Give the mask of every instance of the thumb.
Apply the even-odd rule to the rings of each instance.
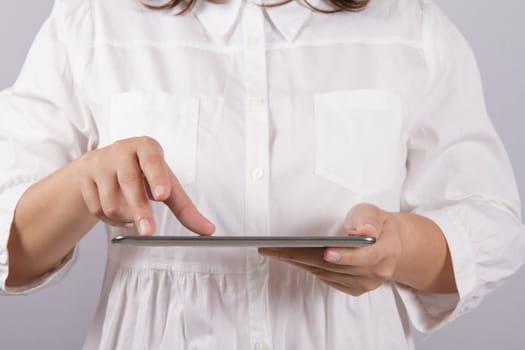
[[[377,238],[382,232],[384,223],[387,217],[387,212],[376,206],[368,203],[360,203],[352,208],[348,213],[345,219],[344,226],[345,232],[350,233],[375,237]]]

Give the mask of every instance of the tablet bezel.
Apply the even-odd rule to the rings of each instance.
[[[365,247],[375,243],[376,239],[374,237],[353,235],[345,236],[128,236],[120,235],[113,238],[111,242],[114,244],[120,244],[140,246],[161,247],[248,247],[271,248],[315,248],[338,247]]]

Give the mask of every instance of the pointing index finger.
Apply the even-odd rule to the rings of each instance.
[[[211,235],[215,230],[215,225],[212,223],[200,213],[194,205],[191,200],[182,187],[175,175],[169,170],[171,183],[171,192],[169,197],[163,202],[167,205],[177,218],[185,227],[194,232],[203,235]]]

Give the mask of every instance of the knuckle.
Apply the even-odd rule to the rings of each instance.
[[[364,202],[357,204],[355,207],[356,210],[360,210],[367,209],[369,208],[369,204]]]
[[[107,224],[111,226],[117,227],[121,226],[121,224],[120,222],[104,216],[105,217],[100,218],[100,220]]]
[[[379,268],[374,271],[374,277],[379,280],[384,281],[392,278],[393,274],[393,269],[384,267],[380,268]]]
[[[142,157],[141,158],[141,163],[149,167],[162,167],[164,163],[164,160],[161,154],[157,152],[153,153],[150,153]]]
[[[185,211],[194,207],[192,203],[190,202],[187,203],[183,205],[179,208],[176,209],[174,213],[176,216],[176,217],[180,217],[184,211]],[[287,254],[288,259],[289,258],[293,258],[294,257],[289,254]]]
[[[102,209],[104,215],[110,217],[115,217],[118,213],[118,207],[119,206],[115,205],[116,201],[116,197],[113,192],[114,191],[110,190],[100,194],[100,201]]]
[[[130,185],[139,184],[143,182],[143,178],[142,174],[134,170],[128,170],[130,169],[126,170],[120,171],[118,175],[119,181],[122,185]]]
[[[90,213],[97,218],[102,219],[104,216],[104,212],[101,206],[99,205],[95,205],[90,208]]]
[[[370,204],[366,203],[359,203],[353,207],[351,211],[352,215],[353,216],[360,215],[364,213],[364,212],[368,212],[369,208],[370,208]]]
[[[358,224],[362,224],[366,223],[366,220],[377,217],[382,211],[380,208],[373,204],[364,202],[356,205],[352,208],[348,216],[349,220]]]
[[[112,149],[113,149],[118,152],[120,152],[129,148],[129,140],[125,139],[121,140],[119,140],[115,141],[112,145]]]
[[[139,136],[139,141],[143,147],[145,147],[157,149],[162,149],[160,143],[155,139],[149,136],[141,136],[140,138]]]
[[[109,207],[104,210],[104,213],[106,217],[114,219],[119,217],[120,212],[119,212],[118,208],[114,207]]]

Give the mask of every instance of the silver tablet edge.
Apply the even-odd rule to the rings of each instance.
[[[124,236],[120,235],[112,238],[112,243],[117,244],[124,244],[141,246],[174,247],[197,247],[199,246],[208,247],[295,247],[299,248],[306,247],[363,247],[375,243],[375,237],[359,236],[342,237],[340,236],[331,236],[327,237],[323,236],[315,237],[309,236],[305,237],[289,236],[244,236],[240,237],[230,236],[220,236],[211,238],[196,236],[154,236],[150,237],[136,236]]]

